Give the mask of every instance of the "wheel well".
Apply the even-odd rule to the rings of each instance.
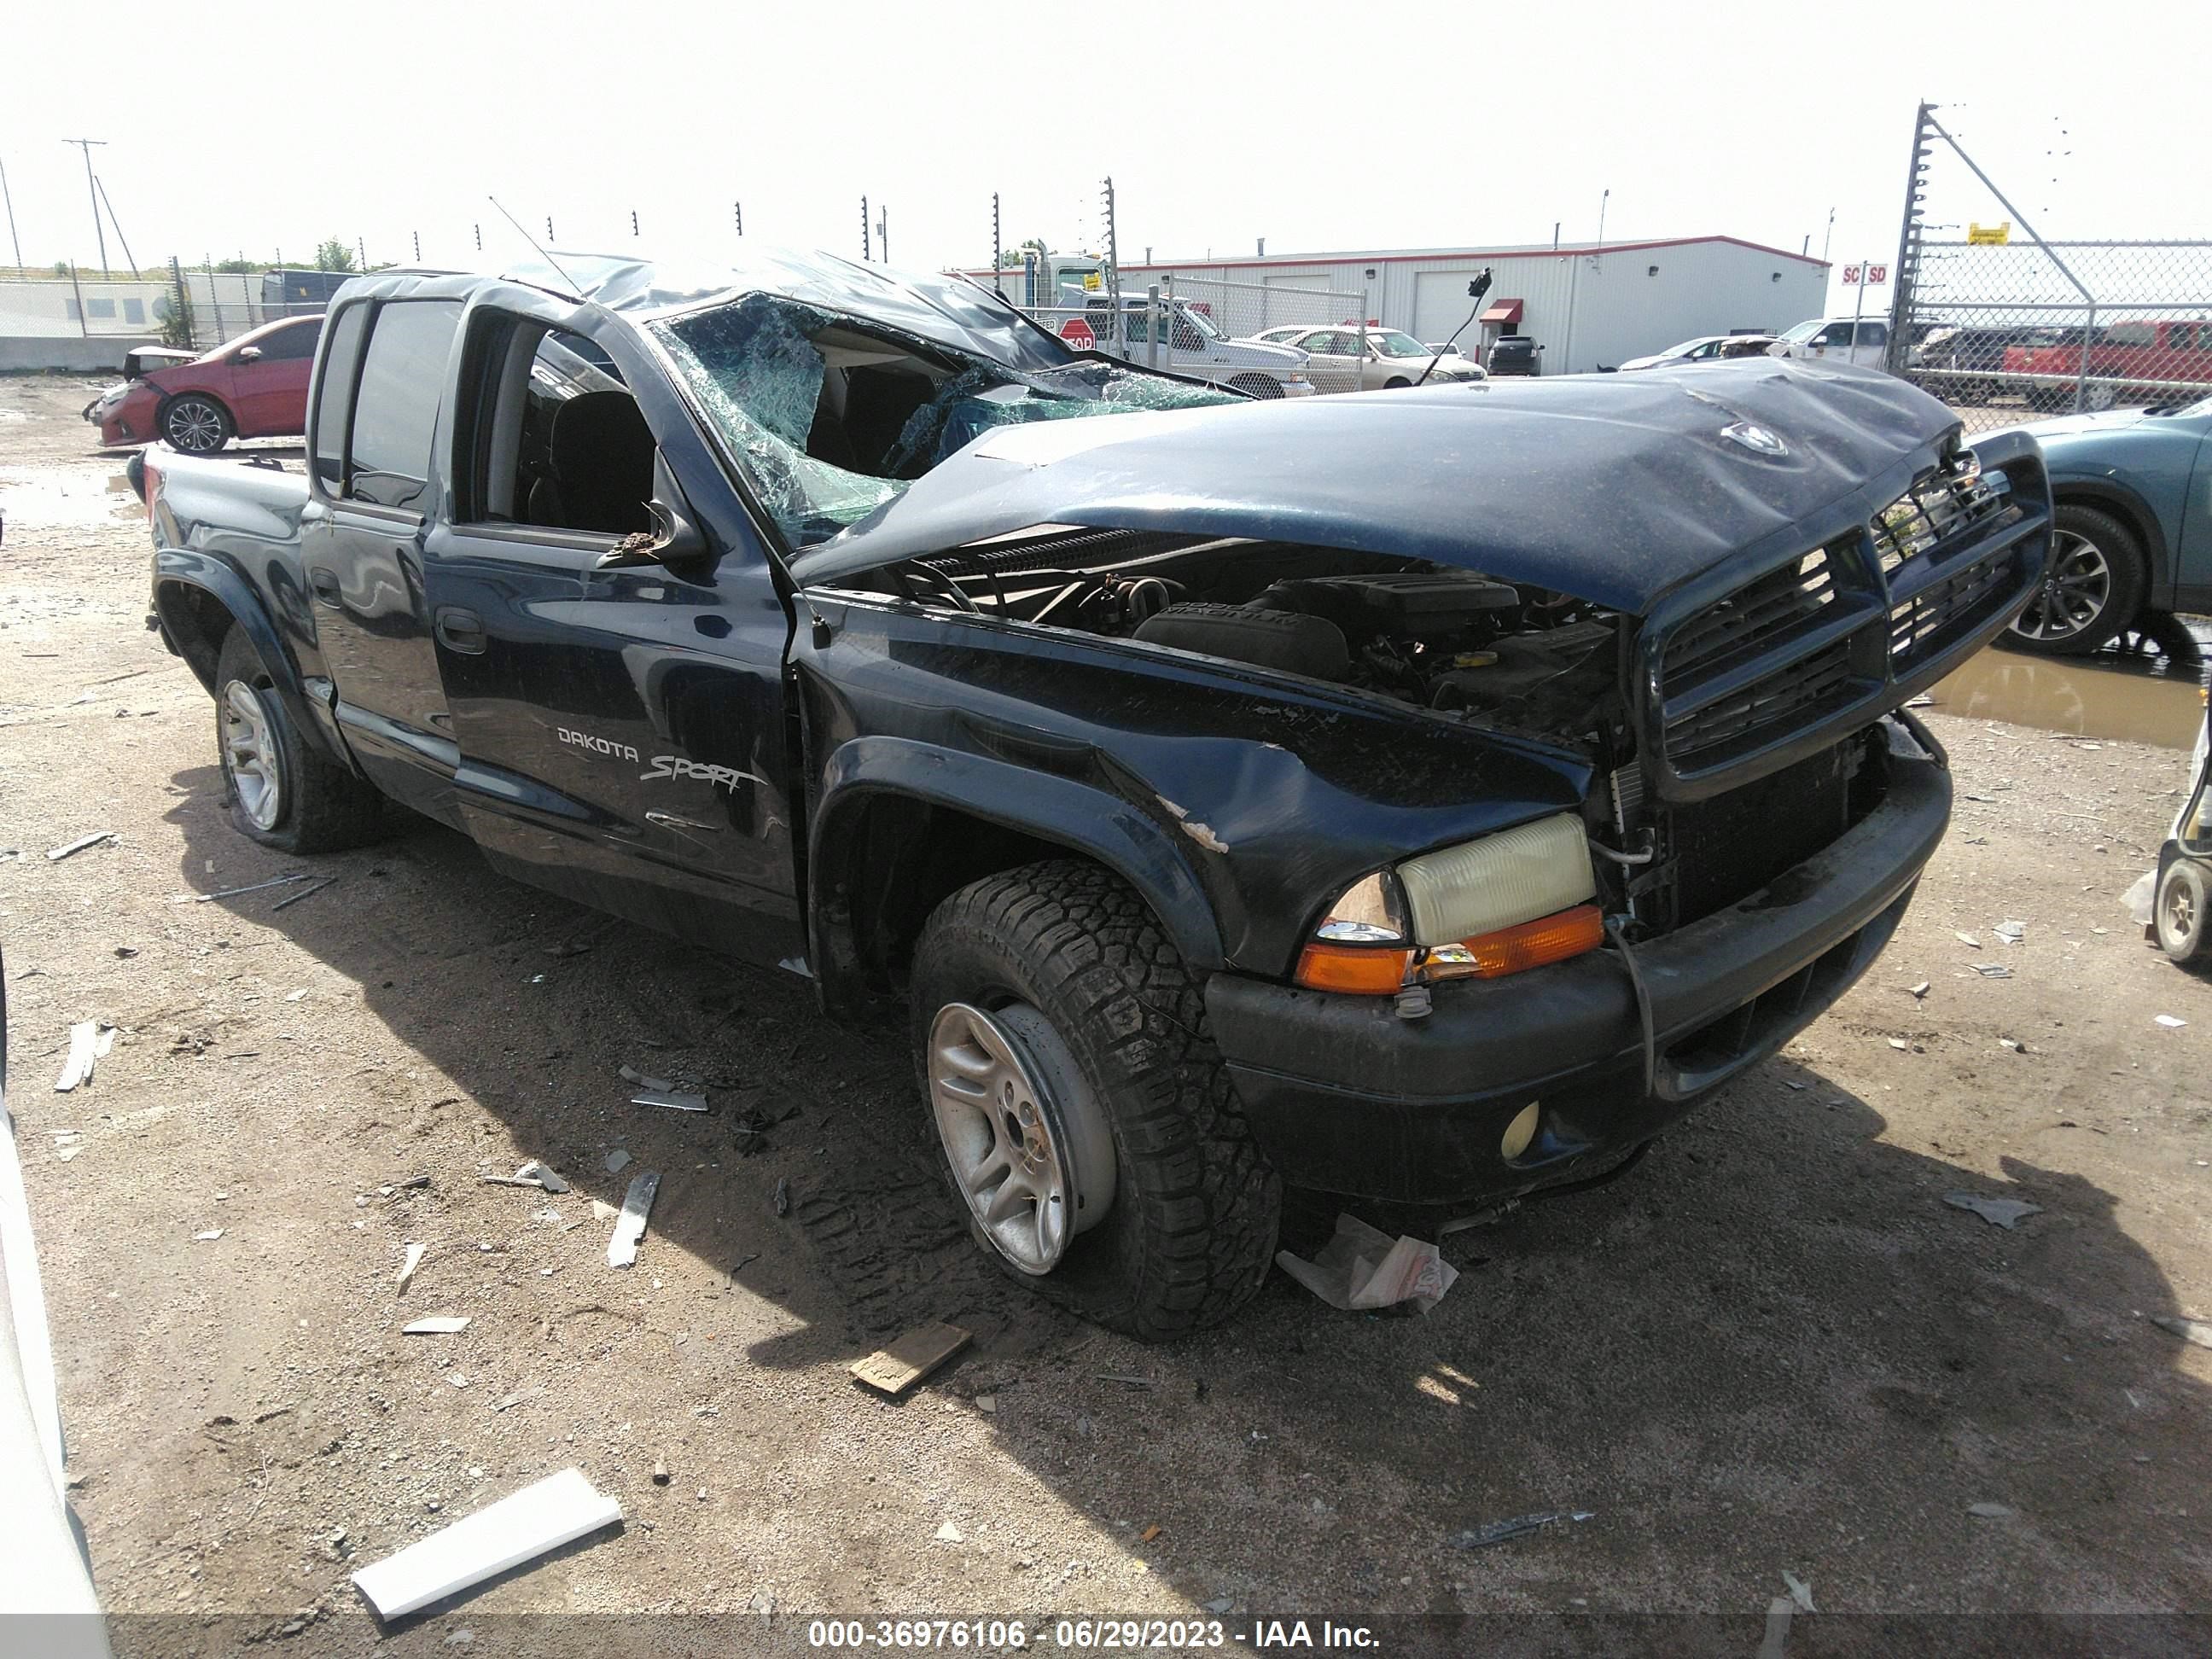
[[[165,395],[156,408],[155,419],[157,426],[165,420],[167,410],[174,402],[185,398],[198,398],[215,406],[234,430],[236,424],[235,416],[222,397],[210,392],[198,389],[189,389]]]
[[[1384,389],[1403,389],[1409,388],[1412,383],[1403,376],[1394,376],[1386,381]]]
[[[173,580],[163,583],[155,593],[155,606],[165,635],[211,696],[215,690],[216,675],[224,639],[236,623],[230,611],[213,592],[189,583]]]
[[[817,964],[834,1005],[858,1000],[855,993],[891,994],[902,986],[919,932],[938,905],[953,892],[988,875],[1048,860],[1086,857],[1083,851],[951,808],[905,796],[883,793],[852,809],[859,817],[838,838],[842,853],[834,866],[819,872],[817,887],[823,909],[818,932],[831,961]]]
[[[1226,384],[1231,387],[1258,398],[1280,398],[1283,394],[1280,384],[1271,376],[1255,371],[1249,371],[1232,377]]]
[[[2054,507],[2077,506],[2100,511],[2116,520],[2133,536],[2146,561],[2143,603],[2148,608],[2166,588],[2166,551],[2162,534],[2154,519],[2131,496],[2100,489],[2062,486],[2053,491]]]

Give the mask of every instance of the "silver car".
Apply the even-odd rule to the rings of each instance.
[[[1360,356],[1360,331],[1355,325],[1291,325],[1272,328],[1249,337],[1256,343],[1291,346],[1309,353],[1308,376],[1323,392],[1402,388],[1421,381],[1425,369],[1427,384],[1480,380],[1487,377],[1482,367],[1451,349],[1438,354],[1401,330],[1370,326],[1365,332],[1366,356]]]

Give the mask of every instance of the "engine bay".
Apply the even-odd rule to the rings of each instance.
[[[1626,753],[1620,698],[1620,617],[1572,597],[1406,558],[1285,543],[1053,528],[906,562],[879,574],[878,584],[908,600],[1179,650],[1323,681],[1617,758]]]

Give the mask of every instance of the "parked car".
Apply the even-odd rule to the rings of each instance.
[[[2005,350],[2002,366],[2008,375],[2037,377],[2025,385],[2031,408],[2057,410],[2074,407],[2078,386],[2087,408],[2099,411],[2131,402],[2166,402],[2212,391],[2212,319],[2130,320],[2106,326],[2087,346],[2084,380],[2084,347],[2075,339],[2061,343],[2013,345]]]
[[[1406,388],[1422,381],[1425,372],[1427,385],[1486,379],[1483,368],[1453,349],[1437,352],[1401,330],[1376,327],[1365,331],[1364,357],[1361,334],[1356,324],[1323,327],[1300,325],[1273,328],[1252,337],[1255,341],[1293,347],[1310,355],[1309,375],[1322,392]]]
[[[1889,339],[1888,322],[1878,318],[1810,319],[1784,331],[1771,350],[1773,356],[1847,362],[1871,368],[1883,367]]]
[[[2009,643],[2045,654],[2071,655],[2094,651],[2156,612],[2212,612],[2212,396],[2191,403],[2038,421],[2030,429],[2041,445],[2056,505],[2053,558],[2045,580],[2010,629]]]
[[[107,1659],[110,1649],[82,1532],[69,1503],[69,1477],[52,1345],[31,1216],[23,1182],[16,1127],[6,1101],[6,975],[0,971],[0,1490],[7,1492],[3,1549],[0,1549],[0,1626],[9,1630],[11,1651],[71,1659]]]
[[[102,443],[115,446],[161,441],[185,454],[215,453],[235,438],[296,436],[304,433],[310,368],[324,321],[320,315],[278,319],[187,362],[164,366],[112,387],[83,411],[85,419],[99,428]]]
[[[2006,390],[2004,360],[2008,348],[2081,343],[2084,331],[2079,327],[2056,327],[2042,325],[1934,326],[1909,355],[1909,379],[1954,404],[1984,404]]]
[[[1619,372],[1633,372],[1668,366],[1718,362],[1768,355],[1778,337],[1757,334],[1698,337],[1680,343],[1659,353],[1627,361],[1619,365]]]
[[[1948,410],[1898,380],[1759,362],[1468,393],[1455,386],[1290,407],[1082,354],[967,283],[783,252],[704,288],[687,271],[577,254],[514,278],[388,270],[346,286],[318,358],[306,475],[141,453],[129,469],[150,505],[153,617],[210,694],[232,823],[247,838],[299,855],[365,842],[404,805],[472,836],[498,872],[805,979],[832,1016],[902,1009],[951,1199],[1006,1271],[1115,1329],[1164,1339],[1227,1317],[1269,1271],[1284,1183],[1462,1216],[1613,1174],[1694,1103],[1781,1047],[1863,975],[1896,927],[1948,818],[1943,752],[1902,705],[1998,633],[2042,579],[2050,506],[2033,436],[1984,440],[1972,466]],[[1885,567],[1871,538],[1903,481],[1946,513],[1936,544]],[[617,386],[537,374],[547,336],[566,330],[603,349]]]
[[[1490,376],[1539,376],[1541,371],[1540,356],[1543,347],[1529,336],[1502,336],[1492,343],[1486,357],[1486,368]]]
[[[1172,318],[1163,328],[1158,367],[1171,372],[1224,386],[1253,398],[1309,397],[1317,389],[1309,374],[1305,353],[1286,346],[1229,338],[1206,313],[1179,299],[1161,306]],[[1148,298],[1125,295],[1122,299],[1123,329],[1121,343],[1117,352],[1106,324],[1112,312],[1109,301],[1102,295],[1086,301],[1086,312],[1099,349],[1139,364],[1152,357]]]

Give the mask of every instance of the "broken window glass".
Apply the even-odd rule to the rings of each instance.
[[[795,548],[813,545],[841,532],[902,494],[908,482],[994,428],[1033,422],[1237,402],[1237,394],[1091,360],[1030,370],[930,343],[905,348],[883,337],[861,318],[842,316],[767,295],[756,295],[653,325],[684,380],[744,468],[758,500]],[[887,366],[922,399],[900,405],[896,441],[867,448],[880,462],[869,471],[854,471],[824,456],[858,459],[863,448],[854,438],[876,423],[883,410],[868,407]]]

